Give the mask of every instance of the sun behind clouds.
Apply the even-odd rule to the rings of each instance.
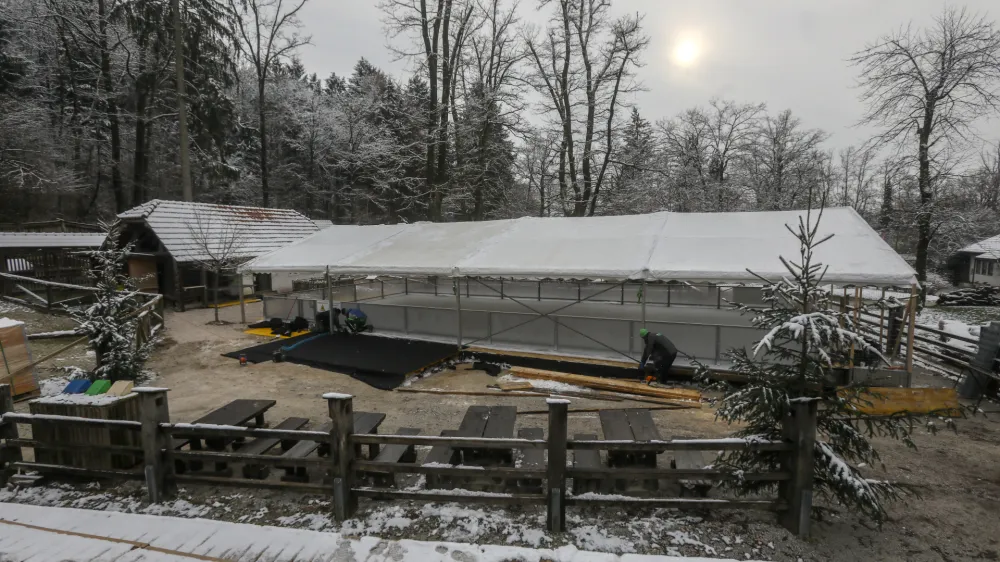
[[[701,42],[697,38],[690,36],[683,36],[674,44],[671,57],[675,64],[683,68],[688,68],[694,66],[698,61],[702,52]]]

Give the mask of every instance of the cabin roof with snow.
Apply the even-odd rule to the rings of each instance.
[[[104,233],[81,233],[69,232],[65,233],[45,232],[0,232],[0,248],[15,248],[28,249],[51,248],[97,248],[103,244],[105,237]]]
[[[758,274],[774,281],[788,275],[778,256],[797,261],[800,244],[785,226],[796,228],[805,211],[728,213],[683,213],[665,212],[641,215],[574,218],[525,218],[477,222],[429,223],[364,226],[335,225],[274,252],[260,256],[242,268],[256,272],[289,271],[328,271],[340,275],[408,275],[540,278],[684,280],[688,281],[759,282]],[[886,286],[908,286],[917,283],[914,271],[852,208],[827,208],[823,213],[818,236],[835,235],[815,249],[816,260],[827,266],[826,283]]]
[[[161,200],[156,199],[135,207],[118,215],[123,222],[145,224],[160,241],[168,253],[179,263],[210,260],[213,246],[226,245],[225,238],[238,238],[239,253],[249,258],[263,254],[282,247],[315,233],[320,229],[313,221],[294,210]]]
[[[1000,235],[998,235],[969,245],[959,250],[958,253],[966,253],[978,255],[987,254],[994,259],[1000,259]]]

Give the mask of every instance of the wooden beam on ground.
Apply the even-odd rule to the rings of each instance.
[[[521,367],[513,367],[509,370],[516,376],[521,378],[541,380],[549,380],[594,389],[667,399],[679,400],[700,401],[702,392],[695,390],[676,388],[669,389],[654,387],[636,382],[579,375]]]
[[[450,391],[435,389],[417,389],[405,387],[395,388],[395,392],[421,393],[443,395],[476,396],[511,397],[525,397],[548,398],[549,394],[534,392],[497,392],[475,391]]]
[[[595,413],[607,410],[625,410],[629,408],[581,408],[577,409],[569,409],[568,414],[579,413]],[[644,409],[652,411],[669,410],[692,409],[689,407],[681,406],[652,406]],[[548,414],[548,409],[544,410],[532,410],[518,411],[516,415],[544,415]]]

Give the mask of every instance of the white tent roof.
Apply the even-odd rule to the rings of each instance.
[[[498,221],[367,226],[334,226],[251,261],[244,269],[260,272],[277,271],[330,271],[335,274],[472,276],[727,281],[760,281],[746,269],[771,279],[787,274],[777,256],[798,261],[798,242],[785,228],[786,223],[794,228],[805,211],[738,213],[658,213],[643,215],[577,218],[526,218]],[[836,236],[816,249],[816,259],[829,267],[826,282],[906,286],[917,282],[913,271],[852,208],[825,209],[820,228],[821,236],[832,233]]]

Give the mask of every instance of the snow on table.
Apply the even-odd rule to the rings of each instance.
[[[510,560],[533,562],[548,560],[555,562],[720,562],[720,559],[627,554],[620,555],[581,551],[570,545],[554,550],[501,546],[407,540],[389,541],[373,537],[348,538],[340,534],[199,519],[192,519],[0,503],[0,549],[5,561],[20,562],[29,560],[98,561],[121,561],[190,562],[188,554],[240,561],[279,562],[298,560],[331,561],[352,560],[373,562],[385,560],[495,562]]]
[[[0,328],[8,328],[13,327],[20,326],[24,324],[23,322],[5,317],[0,318]]]

